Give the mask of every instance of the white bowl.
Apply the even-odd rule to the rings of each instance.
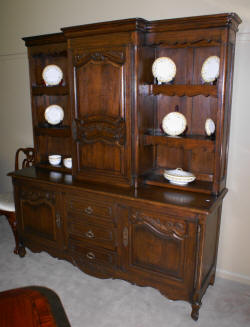
[[[170,183],[178,185],[186,185],[191,182],[195,180],[197,178],[192,173],[185,171],[184,171],[180,168],[176,168],[178,169],[170,170],[164,170],[163,176],[168,180],[169,180]]]
[[[61,155],[50,155],[48,156],[49,162],[50,164],[54,166],[56,166],[60,164],[61,160]]]
[[[63,161],[64,166],[67,168],[71,169],[72,167],[72,158],[65,158]]]

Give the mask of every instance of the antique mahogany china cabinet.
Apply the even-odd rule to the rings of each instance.
[[[227,191],[226,182],[235,38],[240,18],[235,14],[218,14],[206,16],[150,21],[138,18],[62,28],[62,33],[23,38],[28,49],[34,140],[38,163],[33,167],[25,168],[12,174],[14,186],[18,228],[21,241],[19,253],[25,255],[25,246],[36,252],[45,251],[56,257],[68,260],[85,272],[101,278],[120,278],[142,286],[152,286],[170,299],[189,301],[192,306],[192,318],[197,321],[202,298],[208,286],[214,284],[222,202]],[[158,84],[152,73],[152,64],[158,57],[170,57],[176,65],[176,74],[172,82]],[[161,124],[164,115],[177,110],[185,116],[187,123],[186,131],[177,137],[163,133]],[[163,177],[163,170],[178,168],[194,173],[196,180],[186,185],[175,185]],[[207,84],[201,77],[201,71],[204,61],[212,55],[220,58],[218,78]],[[43,70],[49,65],[58,65],[64,74],[58,85],[46,85],[43,78]],[[63,108],[64,116],[62,122],[57,125],[50,125],[44,117],[45,110],[51,105],[58,105]],[[50,154],[60,154],[62,158],[72,157],[72,169],[64,167],[63,163],[53,167],[48,160]],[[205,134],[204,124],[209,117],[215,123],[215,133],[210,137]]]

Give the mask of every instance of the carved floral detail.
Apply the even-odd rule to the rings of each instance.
[[[116,144],[122,147],[125,143],[126,133],[126,126],[123,118],[118,117],[118,118],[111,117],[105,116],[89,116],[82,120],[75,119],[74,138],[79,141],[86,143],[95,143],[99,141],[110,144]]]
[[[157,231],[174,238],[182,239],[186,237],[187,235],[187,227],[186,223],[171,220],[163,221],[158,218],[155,218],[151,216],[146,215],[142,213],[137,212],[133,214],[132,214],[130,218],[130,220],[134,223],[141,224],[145,224]]]
[[[53,204],[55,204],[56,198],[55,194],[50,192],[35,191],[29,190],[22,190],[21,193],[21,197],[22,199],[34,202],[50,202]]]
[[[74,63],[76,66],[80,66],[85,64],[89,62],[89,61],[100,62],[108,60],[109,61],[117,64],[120,65],[124,64],[125,60],[125,56],[123,52],[119,52],[109,51],[107,52],[96,52],[85,54],[75,54],[74,59]]]

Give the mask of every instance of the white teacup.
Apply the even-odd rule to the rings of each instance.
[[[72,158],[65,158],[63,161],[64,166],[67,168],[71,169],[72,167]]]
[[[62,156],[60,155],[49,155],[48,158],[50,164],[54,166],[56,166],[60,164]]]

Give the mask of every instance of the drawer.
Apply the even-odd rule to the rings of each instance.
[[[105,249],[98,247],[93,247],[83,242],[81,242],[74,240],[70,240],[69,245],[69,249],[72,253],[73,257],[78,261],[78,263],[84,266],[91,267],[91,265],[105,266],[108,267],[113,268],[117,266],[117,256],[116,252],[109,251]]]
[[[112,204],[108,202],[104,202],[92,200],[84,199],[80,197],[79,198],[73,197],[75,198],[69,198],[67,208],[68,212],[72,212],[78,215],[78,216],[93,217],[97,217],[111,220],[113,216]]]
[[[90,219],[75,217],[73,213],[68,213],[68,233],[70,238],[81,240],[88,242],[89,244],[93,244],[101,246],[112,250],[115,249],[116,243],[115,234],[115,230],[112,223],[101,223],[95,218]]]

